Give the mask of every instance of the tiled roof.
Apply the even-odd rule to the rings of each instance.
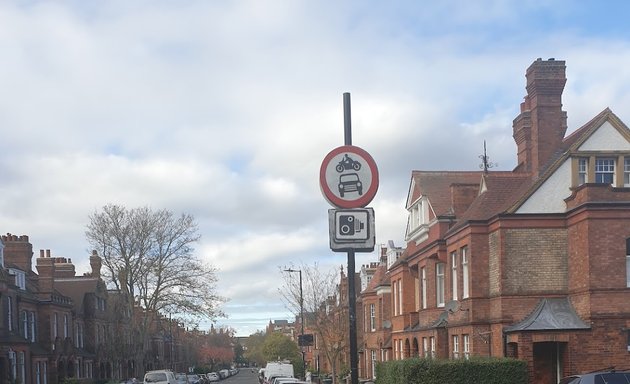
[[[421,195],[427,197],[436,216],[451,214],[453,209],[450,187],[457,184],[464,185],[479,185],[483,174],[481,171],[468,172],[450,171],[412,171],[412,181],[413,190],[409,191],[410,197],[407,202],[412,202],[418,199]]]
[[[487,220],[498,214],[505,212],[510,207],[523,195],[532,184],[531,177],[527,174],[507,172],[489,172],[483,176],[483,183],[484,187],[481,194],[474,200],[468,209],[464,214],[457,218],[457,224],[453,226],[449,232],[453,232],[468,222],[476,220]]]
[[[385,263],[380,263],[365,290],[364,289],[364,293],[376,291],[379,286],[389,285],[390,280],[386,273],[387,271],[387,267]]]

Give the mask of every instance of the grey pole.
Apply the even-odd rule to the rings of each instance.
[[[348,302],[349,324],[350,359],[350,364],[351,384],[358,384],[358,355],[357,340],[356,317],[355,276],[355,251],[347,251],[348,267]],[[350,93],[343,93],[344,111],[344,145],[352,145],[351,120]]]

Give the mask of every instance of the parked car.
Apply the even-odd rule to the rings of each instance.
[[[604,371],[600,371],[566,377],[561,380],[559,384],[625,384],[630,383],[630,371],[628,370],[619,371],[611,370],[606,370]]]
[[[143,383],[146,384],[177,384],[177,381],[173,372],[169,370],[155,370],[153,371],[149,371],[145,373]]]
[[[187,377],[188,383],[191,384],[200,384],[201,378],[196,374],[188,374]]]
[[[222,380],[217,372],[210,372],[206,375],[210,383],[211,382],[216,382]]]
[[[230,370],[224,369],[223,369],[218,372],[221,379],[225,379],[229,377],[230,376],[229,371]]]
[[[175,376],[177,383],[178,384],[187,384],[187,375],[184,373],[176,373]]]

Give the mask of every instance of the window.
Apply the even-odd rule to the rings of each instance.
[[[624,160],[624,187],[629,187],[630,185],[630,157],[625,157]],[[0,252],[1,254],[1,250],[0,248]]]
[[[374,304],[370,304],[370,329],[373,333],[376,329],[376,323],[375,310],[375,306]]]
[[[588,158],[579,158],[578,161],[578,185],[580,185],[584,184],[588,182]]]
[[[22,333],[21,331],[23,337],[28,340],[29,339],[29,335],[28,314],[26,311],[22,311],[20,314],[21,329]]]
[[[627,239],[626,240],[626,286],[630,288],[630,238],[629,238]]]
[[[18,355],[18,374],[19,372],[18,380],[19,382],[24,383],[26,382],[25,367],[25,353],[23,352],[19,352]]]
[[[393,281],[392,284],[393,311],[393,315],[395,316],[398,314],[397,307],[398,309],[397,300],[398,300],[397,295],[397,281]]]
[[[469,359],[470,355],[470,338],[468,334],[464,334],[463,337],[463,349],[464,357],[465,359]]]
[[[595,169],[595,183],[614,184],[615,160],[614,158],[596,158]]]
[[[469,298],[469,267],[467,251],[467,247],[463,247],[461,250],[461,255],[462,261],[461,259],[462,269],[462,285],[463,283],[462,291],[462,298]]]
[[[426,309],[427,307],[427,281],[426,270],[423,266],[423,268],[421,268],[421,295],[422,301],[421,305],[422,309]]]
[[[457,265],[457,261],[458,257],[457,252],[452,252],[451,255],[451,268],[452,296],[452,300],[458,300],[458,282]]]
[[[52,327],[52,331],[53,341],[58,335],[58,314],[55,312],[53,315]]]
[[[13,321],[12,323],[13,317],[13,310],[12,297],[7,297],[7,307],[8,311],[7,316],[7,327],[9,331],[12,331],[13,329],[12,324],[13,326]]]
[[[371,350],[371,364],[372,374],[372,378],[375,378],[376,374],[376,364],[377,360],[376,356],[376,352],[375,350]]]
[[[454,335],[452,336],[453,348],[453,357],[454,359],[458,359],[459,357],[459,337],[458,335]]]
[[[403,314],[402,309],[403,308],[402,301],[403,298],[402,293],[402,279],[398,280],[398,302],[399,306],[398,310],[398,314],[401,315]]]
[[[435,337],[430,337],[430,357],[435,358],[436,356],[435,350],[436,351]]]
[[[69,322],[68,315],[66,314],[64,314],[64,338],[70,337],[69,336]]]
[[[26,289],[25,284],[25,275],[24,271],[12,268],[9,268],[8,271],[9,271],[9,275],[11,275],[15,276],[15,285],[21,289],[21,290],[25,290]]]
[[[11,381],[14,381],[17,377],[17,361],[16,352],[9,350],[8,356],[10,368],[10,377]]]
[[[423,357],[429,357],[428,343],[428,339],[425,337],[422,338],[423,353]]]
[[[36,325],[35,318],[35,314],[34,312],[30,312],[29,314],[30,332],[30,338],[31,342],[35,342],[36,341],[35,336]]]
[[[444,292],[445,288],[444,279],[444,265],[445,264],[441,263],[436,265],[436,302],[438,307],[444,307],[445,303],[445,299]]]

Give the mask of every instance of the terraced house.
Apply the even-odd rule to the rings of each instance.
[[[168,324],[168,319],[159,318],[151,326],[151,344],[139,348],[145,355],[142,360],[129,351],[132,345],[129,316],[116,304],[120,299],[120,292],[107,290],[104,282],[101,278],[101,258],[94,252],[89,258],[91,271],[78,277],[71,259],[51,256],[50,250],[41,250],[35,261],[36,273],[32,266],[33,248],[28,236],[7,234],[0,237],[0,306],[2,315],[0,319],[0,383],[33,384],[56,384],[68,379],[78,379],[82,380],[101,379],[106,380],[139,377],[148,369],[168,367],[183,370],[191,352],[184,349],[186,334],[180,325]]]
[[[393,359],[421,356],[444,358],[467,358],[471,356],[509,356],[527,360],[531,383],[556,383],[562,376],[611,366],[628,367],[630,352],[630,129],[608,108],[566,137],[567,121],[561,100],[566,80],[564,61],[537,59],[526,71],[526,96],[513,123],[513,135],[517,148],[517,166],[513,171],[445,172],[413,171],[407,201],[409,215],[405,252],[387,270],[391,292],[391,350]]]

